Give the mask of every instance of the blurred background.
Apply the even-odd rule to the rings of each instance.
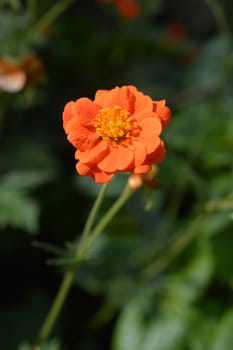
[[[161,185],[139,190],[119,213],[93,247],[88,261],[82,264],[61,316],[44,350],[233,350],[233,235],[233,58],[232,43],[233,5],[231,0],[131,0],[100,1],[94,0],[39,0],[2,0],[0,4],[0,262],[1,269],[0,308],[0,350],[30,350],[59,285],[75,240],[81,232],[88,213],[100,187],[88,178],[79,176],[75,170],[74,149],[67,141],[62,126],[62,112],[66,102],[85,96],[93,99],[96,90],[131,84],[156,100],[165,98],[173,113],[171,122],[163,135],[168,155],[159,167],[158,180]],[[127,174],[118,174],[112,182],[102,212],[116,199],[127,179]]]

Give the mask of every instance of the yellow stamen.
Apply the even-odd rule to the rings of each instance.
[[[132,122],[130,117],[130,113],[123,108],[119,106],[115,106],[111,108],[105,108],[101,109],[99,113],[97,114],[94,122],[94,126],[98,135],[103,139],[108,140],[114,141],[118,143],[123,139],[128,139],[132,131],[137,125],[136,121]]]

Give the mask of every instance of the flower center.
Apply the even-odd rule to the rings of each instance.
[[[99,113],[97,114],[94,122],[94,126],[98,135],[103,139],[108,140],[114,141],[118,143],[123,139],[129,138],[131,132],[136,126],[137,122],[132,122],[130,117],[130,113],[123,108],[119,106],[113,106],[115,107],[101,109]]]

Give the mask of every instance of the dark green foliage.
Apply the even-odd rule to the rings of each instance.
[[[222,23],[216,21],[213,9],[206,4],[218,2],[139,0],[143,10],[139,17],[130,21],[120,17],[113,4],[101,4],[94,0],[66,1],[0,1],[0,60],[5,57],[20,66],[21,59],[29,54],[37,55],[43,65],[43,77],[34,84],[28,84],[19,92],[11,93],[0,90],[0,261],[2,270],[0,308],[0,350],[32,350],[38,330],[54,297],[65,269],[74,259],[76,244],[90,209],[100,187],[88,178],[81,178],[75,171],[74,149],[68,143],[62,128],[62,111],[66,102],[84,96],[92,99],[96,90],[131,84],[155,99],[166,99],[173,112],[172,120],[162,137],[166,144],[167,156],[159,168],[160,188],[149,192],[142,189],[135,194],[91,247],[88,257],[81,265],[57,327],[48,342],[42,346],[42,350],[233,350],[233,301],[232,297],[233,279],[233,83],[233,63],[232,38]],[[120,193],[127,179],[127,174],[117,174],[113,180],[98,218],[107,210]],[[231,26],[232,1],[218,1],[227,23]],[[61,5],[65,7],[47,19],[52,7]]]

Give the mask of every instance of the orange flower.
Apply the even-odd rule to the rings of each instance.
[[[138,16],[141,11],[140,6],[133,0],[115,0],[117,9],[120,14],[124,17],[128,19],[132,19]],[[105,3],[109,3],[115,1],[113,0],[97,0],[100,2]]]
[[[165,154],[165,147],[163,142],[159,137],[161,132],[167,125],[170,119],[171,113],[169,108],[165,106],[165,100],[158,101],[154,101],[149,97],[138,91],[136,87],[132,86],[125,86],[121,87],[117,87],[111,90],[98,90],[93,101],[87,98],[79,98],[78,100],[69,102],[65,106],[63,114],[63,125],[68,139],[77,149],[74,157],[79,161],[76,167],[79,174],[87,176],[90,174],[97,183],[104,183],[110,181],[115,173],[120,172],[129,172],[138,174],[147,172],[151,170],[151,165],[162,161]]]
[[[18,92],[22,90],[25,86],[31,86],[35,85],[41,81],[43,76],[43,66],[41,60],[37,56],[33,55],[26,55],[17,63],[12,61],[7,58],[0,58],[0,90],[12,93]]]
[[[0,90],[1,90],[12,93],[18,92],[23,89],[24,86],[26,82],[26,75],[25,73],[19,65],[12,62],[6,58],[0,58]]]

